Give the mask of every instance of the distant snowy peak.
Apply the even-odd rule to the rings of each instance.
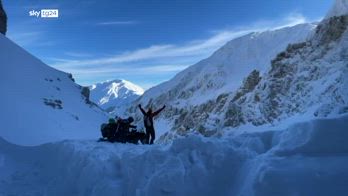
[[[93,101],[103,108],[107,110],[110,112],[116,108],[122,107],[130,103],[136,99],[144,93],[144,90],[140,87],[130,82],[125,80],[121,80],[117,79],[117,80],[108,81],[100,83],[95,84],[90,87],[91,95],[91,100]]]
[[[336,0],[333,7],[331,9],[327,15],[326,18],[329,18],[335,16],[339,16],[348,14],[348,0]]]
[[[140,87],[126,80],[122,80],[116,79],[117,80],[107,81],[103,82],[92,85],[90,88],[91,91],[101,89],[107,90],[107,94],[114,96],[116,98],[121,98],[129,94],[131,94],[142,95],[144,92],[144,90]]]

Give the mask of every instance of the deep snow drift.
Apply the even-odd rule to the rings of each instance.
[[[81,93],[82,87],[74,83],[72,77],[68,74],[54,69],[48,66],[2,35],[0,33],[0,61],[1,65],[0,78],[0,87],[1,91],[0,102],[0,111],[1,125],[0,136],[13,143],[27,145],[33,145],[70,138],[71,139],[83,138],[88,139],[99,137],[99,126],[106,118],[104,112],[92,104],[88,103],[88,98]]]
[[[172,144],[147,146],[140,145],[99,143],[92,141],[67,141],[43,145],[36,147],[20,147],[0,140],[0,195],[82,195],[86,196],[91,195],[210,195],[290,195],[346,195],[348,188],[348,144],[346,140],[348,136],[348,116],[342,116],[335,119],[322,119],[296,124],[283,131],[266,131],[255,133],[235,133],[219,138],[204,138],[198,135],[192,135],[188,137],[174,140]]]

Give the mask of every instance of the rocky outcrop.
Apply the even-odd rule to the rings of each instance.
[[[81,90],[81,94],[84,98],[85,96],[86,103],[90,103],[90,91],[89,87],[82,87]]]
[[[173,123],[172,130],[181,135],[185,135],[193,130],[198,132],[205,136],[217,133],[219,129],[227,129],[241,126],[247,124],[251,124],[257,126],[267,124],[275,124],[294,116],[304,114],[308,116],[324,118],[340,114],[348,113],[348,74],[348,67],[346,62],[348,61],[348,15],[336,16],[324,20],[320,23],[313,36],[305,42],[298,43],[289,45],[286,50],[280,53],[272,61],[269,70],[261,75],[260,71],[254,70],[248,75],[241,86],[237,91],[222,94],[215,100],[201,104],[181,109],[173,107],[168,108],[162,114],[165,119],[172,119]],[[168,134],[161,139],[167,140]]]
[[[4,10],[2,5],[2,1],[0,0],[0,33],[4,34],[5,36],[7,29],[7,16],[5,10]]]

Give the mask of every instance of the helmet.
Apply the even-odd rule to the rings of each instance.
[[[110,118],[108,122],[109,122],[109,124],[117,123],[115,121],[115,119],[111,118]]]
[[[129,123],[131,123],[135,120],[134,119],[133,117],[129,117],[128,120]]]

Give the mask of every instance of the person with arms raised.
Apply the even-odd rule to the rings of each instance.
[[[153,143],[155,139],[155,132],[153,118],[157,115],[163,110],[164,110],[166,106],[165,105],[157,111],[153,112],[151,106],[146,113],[142,107],[140,103],[139,106],[138,104],[140,110],[144,116],[144,124],[146,131],[146,143],[149,144],[153,144]],[[150,139],[151,136],[151,141]]]

